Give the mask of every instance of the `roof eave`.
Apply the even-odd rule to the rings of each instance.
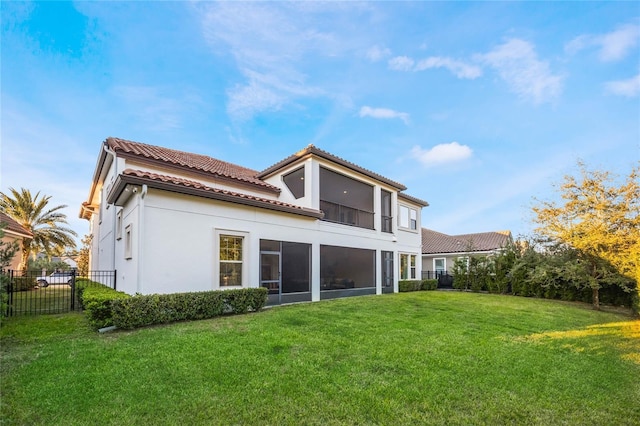
[[[254,197],[246,198],[228,193],[180,185],[173,183],[160,181],[144,177],[128,175],[119,175],[112,189],[107,197],[107,203],[122,206],[135,191],[131,187],[146,185],[150,188],[221,201],[248,206],[262,208],[274,211],[289,213],[316,219],[321,219],[325,216],[323,212],[305,208],[298,208],[290,206],[278,204],[272,204],[268,202],[259,200]]]
[[[310,144],[309,146],[259,173],[256,177],[260,179],[264,179],[274,174],[278,171],[292,164],[313,156],[329,161],[346,168],[359,173],[377,181],[384,183],[400,191],[407,190],[406,186],[377,174],[317,148]]]
[[[95,167],[90,190],[89,195],[86,202],[82,204],[79,213],[79,217],[82,218],[87,219],[86,214],[86,206],[91,204],[95,195],[96,189],[100,181],[104,179],[105,172],[110,166],[114,159],[115,152],[111,153],[107,151],[108,146],[107,142],[109,138],[100,145],[100,151]]]
[[[398,198],[401,198],[419,205],[423,207],[428,207],[429,203],[428,202],[418,198],[409,195],[402,192],[398,192]]]

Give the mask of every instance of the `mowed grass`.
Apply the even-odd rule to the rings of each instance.
[[[14,425],[266,425],[308,425],[501,424],[640,425],[640,322],[622,314],[593,311],[586,305],[504,296],[451,292],[421,292],[345,299],[272,308],[255,314],[100,334],[90,330],[82,314],[11,318],[0,329],[2,352],[0,401],[2,424]]]
[[[26,291],[13,292],[10,299],[10,308],[12,315],[30,315],[46,313],[58,313],[69,312],[71,309],[71,301],[72,291],[70,286],[61,284],[57,285],[51,285],[47,287],[41,287]]]

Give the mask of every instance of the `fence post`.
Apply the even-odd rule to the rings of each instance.
[[[71,311],[75,311],[75,297],[76,277],[76,269],[72,269],[71,290],[71,305],[70,307]]]
[[[117,273],[117,270],[114,270],[113,273],[113,289],[116,290]]]
[[[13,283],[13,270],[9,270],[8,273],[8,277],[9,281],[7,285],[8,297],[7,302],[6,315],[8,318],[11,314],[11,308],[13,301],[13,293],[12,289]]]

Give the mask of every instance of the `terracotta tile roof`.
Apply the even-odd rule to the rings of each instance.
[[[257,177],[258,171],[247,168],[220,160],[204,155],[196,154],[117,138],[109,137],[105,142],[109,148],[113,150],[119,155],[131,156],[158,161],[163,163],[209,174],[214,176],[256,185],[262,189],[267,189],[273,192],[280,192],[280,189],[263,181]]]
[[[382,176],[378,174],[327,152],[320,149],[311,144],[300,151],[269,167],[258,174],[257,177],[264,178],[283,168],[299,159],[308,155],[314,155],[330,161],[357,172],[376,180],[387,184],[401,191],[407,189],[404,185]]]
[[[448,235],[424,228],[422,228],[422,254],[429,254],[472,252],[478,251],[478,252],[495,250],[505,246],[511,237],[510,231],[489,232],[454,235]]]
[[[115,202],[127,185],[132,184],[137,185],[146,184],[150,187],[209,198],[224,201],[285,212],[316,218],[321,218],[325,215],[321,211],[298,206],[274,200],[217,188],[210,187],[199,182],[177,177],[158,174],[139,170],[125,169],[120,176],[107,200],[110,203]]]
[[[33,237],[32,232],[25,228],[18,222],[3,212],[0,212],[0,223],[6,223],[7,225],[4,230],[12,233],[19,234],[24,236]]]

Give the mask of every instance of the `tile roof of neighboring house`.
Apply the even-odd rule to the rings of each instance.
[[[407,189],[404,185],[382,176],[378,174],[327,152],[320,149],[311,144],[305,148],[260,172],[257,176],[260,178],[266,177],[301,158],[309,155],[313,155],[330,161],[357,172],[374,179],[387,184],[401,191]]]
[[[32,232],[25,228],[18,222],[6,214],[0,211],[0,223],[5,223],[8,225],[4,229],[5,232],[9,232],[23,236],[29,237],[33,237]]]
[[[170,191],[240,204],[300,215],[319,219],[325,216],[322,211],[316,210],[285,203],[279,201],[235,192],[207,186],[202,183],[172,176],[163,175],[140,170],[126,169],[118,178],[106,202],[115,203],[128,185],[140,185],[145,184],[150,187]]]
[[[495,250],[505,246],[511,237],[510,231],[489,232],[455,235],[449,235],[424,228],[422,228],[422,254],[429,254],[459,253],[466,252],[479,252]]]
[[[263,181],[257,177],[258,171],[247,168],[223,161],[204,155],[196,154],[117,138],[109,137],[105,142],[109,148],[116,152],[117,155],[134,157],[157,161],[163,163],[213,175],[216,177],[252,184],[264,190],[268,190],[276,193],[280,192],[280,189]]]

